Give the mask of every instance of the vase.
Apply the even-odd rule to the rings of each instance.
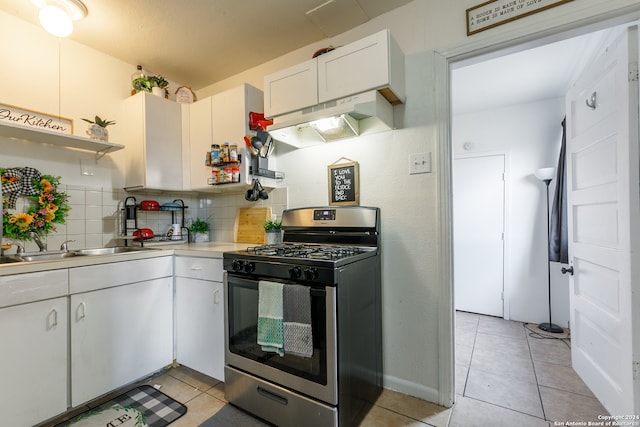
[[[108,141],[108,131],[106,128],[96,124],[91,124],[86,132],[92,139],[97,139],[103,141]]]
[[[265,240],[266,244],[275,244],[282,243],[282,234],[280,229],[276,229],[278,230],[266,230],[265,233]]]
[[[152,90],[152,94],[160,97],[164,97],[164,88],[157,87],[153,87]]]
[[[201,232],[197,232],[196,234],[195,232],[195,242],[198,243],[208,242],[209,240],[209,234],[204,232],[200,233]]]

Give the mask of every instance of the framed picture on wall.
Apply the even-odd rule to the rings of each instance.
[[[348,206],[355,206],[359,205],[359,166],[357,162],[353,161],[344,162],[340,163],[344,158],[337,162],[328,166],[329,203],[329,205]]]

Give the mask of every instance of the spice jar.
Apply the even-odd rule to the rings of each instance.
[[[230,162],[237,162],[238,160],[238,146],[235,144],[231,144],[230,147]]]
[[[220,146],[217,144],[212,144],[210,153],[211,159],[211,163],[212,165],[216,165],[220,164]]]

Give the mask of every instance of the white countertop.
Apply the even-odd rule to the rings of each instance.
[[[105,255],[71,257],[62,259],[13,263],[3,264],[0,265],[0,276],[36,272],[69,268],[90,265],[109,263],[171,255],[222,258],[222,254],[227,251],[242,250],[252,245],[245,243],[223,242],[206,242],[202,243],[172,244],[154,246],[147,251],[138,251]],[[73,246],[70,250],[74,250]]]

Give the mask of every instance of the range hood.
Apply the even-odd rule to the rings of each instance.
[[[276,140],[298,148],[319,144],[340,139],[386,131],[393,129],[393,107],[378,91],[372,90],[286,114],[274,118],[274,124],[268,127],[268,132]],[[328,126],[330,122],[338,127]]]

